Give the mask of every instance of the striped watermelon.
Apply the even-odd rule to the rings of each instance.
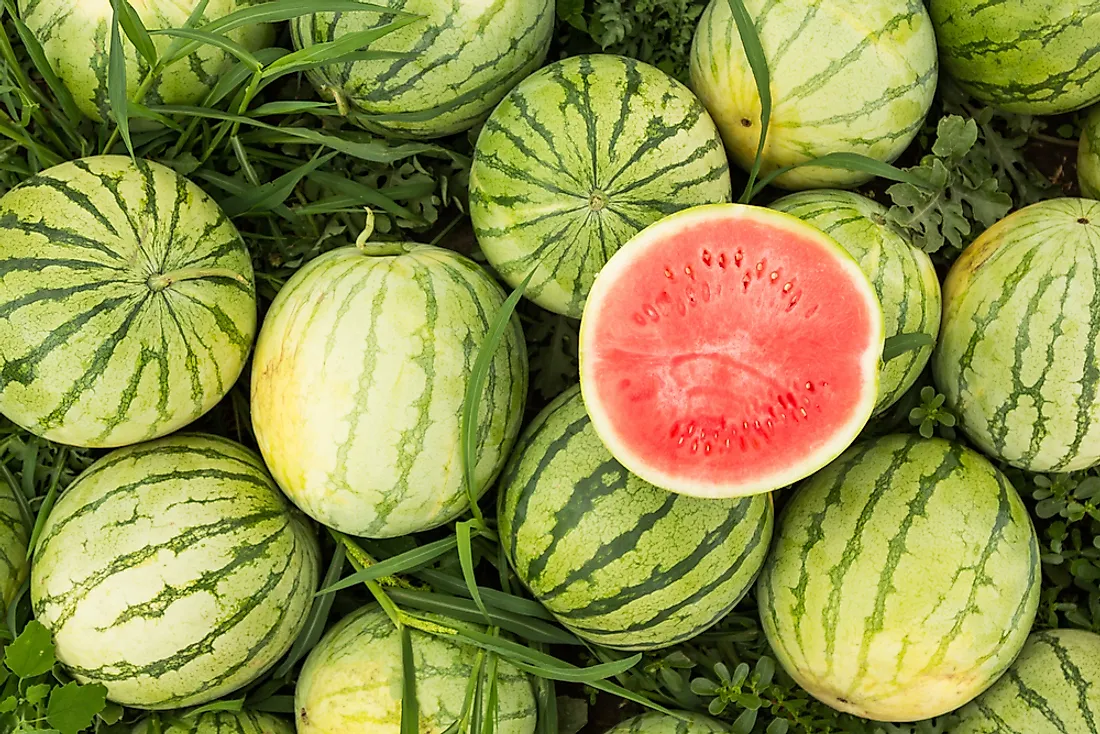
[[[674,494],[648,484],[623,468],[600,441],[585,410],[578,387],[572,387],[555,400],[529,425],[500,482],[499,535],[514,569],[533,594],[571,631],[596,644],[626,650],[660,649],[695,636],[725,616],[748,590],[764,562],[773,529],[773,505],[769,495],[738,499],[709,500]]]
[[[708,717],[688,712],[677,712],[675,716],[652,712],[634,717],[620,723],[607,732],[607,734],[716,734],[729,732],[725,726]]]
[[[945,68],[965,90],[981,101],[1011,112],[1042,115],[1058,114],[1081,108],[1100,100],[1100,55],[1097,44],[1100,33],[1100,0],[930,0],[930,10]]]
[[[1023,646],[1039,602],[1040,569],[1038,541],[1023,503],[1006,478],[979,454],[958,444],[911,435],[894,435],[858,444],[800,487],[781,514],[776,544],[760,577],[757,593],[762,626],[777,658],[790,675],[816,698],[837,709],[880,721],[911,721],[940,715],[970,701],[1003,673]]]
[[[1086,197],[1100,200],[1100,105],[1097,105],[1086,119],[1084,128],[1080,143],[1077,166],[1080,186],[1083,194]]]
[[[63,444],[111,448],[161,436],[188,424],[213,407],[230,389],[244,365],[256,328],[256,300],[250,256],[234,226],[216,204],[196,186],[161,164],[107,155],[65,163],[32,177],[0,199],[0,412],[32,432]]]
[[[1077,470],[1100,463],[1100,202],[1081,199],[1058,199],[1039,203],[1014,213],[982,234],[954,264],[944,284],[944,314],[940,341],[932,361],[935,380],[968,437],[985,452],[1021,468],[1039,472]]]
[[[745,0],[748,11],[753,18],[771,71],[772,117],[762,163],[765,172],[834,152],[853,152],[890,162],[903,152],[920,129],[929,110],[937,84],[937,50],[932,25],[922,0],[832,0],[818,3]],[[711,0],[697,28],[690,59],[692,86],[714,118],[734,162],[747,169],[753,165],[759,141],[761,101],[727,0]],[[804,166],[778,178],[775,183],[783,188],[852,187],[872,178],[868,173]]]
[[[934,340],[938,335],[941,313],[941,297],[939,281],[930,258],[887,222],[885,207],[858,194],[837,190],[820,190],[789,195],[771,203],[772,207],[803,219],[831,236],[856,258],[872,283],[882,305],[887,338],[904,333],[924,333]],[[885,364],[880,374],[879,396],[875,412],[880,413],[894,403],[914,384],[931,356],[932,346],[905,353]]]
[[[647,225],[675,211],[699,204],[729,202],[732,193],[727,161],[718,132],[703,106],[685,87],[660,70],[635,60],[613,55],[588,55],[564,59],[541,70],[516,87],[493,113],[478,138],[470,180],[470,212],[481,249],[495,269],[514,288],[535,270],[525,294],[543,308],[579,319],[595,275],[622,244]]]
[[[12,603],[28,575],[29,567],[26,556],[28,547],[30,532],[20,499],[16,493],[20,490],[8,483],[0,473],[0,615]]]
[[[255,680],[288,650],[304,623],[318,582],[319,549],[312,530],[281,495],[256,454],[226,439],[196,435],[180,435],[111,452],[82,473],[64,493],[49,516],[36,547],[30,590],[35,617],[53,632],[58,658],[77,680],[105,684],[111,701],[144,709],[178,708],[214,700]]]
[[[296,273],[277,296],[268,313],[257,344],[252,373],[252,416],[258,444],[276,480],[300,508],[323,524],[351,534],[372,537],[396,536],[439,526],[470,508],[461,458],[460,419],[464,397],[480,345],[505,297],[502,290],[477,264],[449,250],[423,245],[387,243],[337,249],[313,260]],[[476,478],[480,494],[494,481],[519,431],[528,381],[526,350],[517,317],[502,339],[488,373],[478,420]]]
[[[400,734],[403,667],[400,634],[384,611],[374,604],[357,609],[329,630],[307,658],[297,682],[295,697],[297,734],[328,734],[358,732],[374,734]],[[411,634],[419,716],[419,734],[445,734],[459,729],[452,729],[462,714],[467,688],[474,674],[477,649],[413,629]],[[536,703],[530,678],[509,663],[498,658],[496,670],[498,704],[494,713],[483,709],[482,714],[495,718],[495,734],[533,734],[536,726]],[[454,629],[469,626],[445,617],[433,617],[433,623]]]
[[[23,20],[42,46],[51,66],[72,94],[79,108],[94,120],[110,119],[107,84],[113,12],[111,0],[18,0],[17,4]],[[203,45],[199,50],[169,67],[151,84],[144,98],[145,104],[193,104],[199,102],[236,59],[214,45]],[[198,0],[147,0],[130,3],[148,30],[183,27],[198,4]],[[126,59],[127,97],[133,99],[150,68],[122,32]],[[253,51],[270,45],[273,35],[271,26],[254,24],[230,31],[225,36]],[[264,0],[208,0],[199,25],[207,23]],[[165,35],[152,36],[159,55],[164,55],[175,39]]]
[[[134,727],[132,734],[221,734],[294,734],[294,727],[285,721],[270,714],[250,711],[208,711],[195,716],[161,717],[159,730],[155,728],[151,720],[147,719],[140,722]]]
[[[1032,634],[1012,667],[995,685],[961,712],[961,723],[952,734],[1091,734],[1100,731],[1100,635],[1080,630],[1048,630]]]
[[[306,74],[322,96],[335,100],[343,113],[352,112],[355,120],[372,131],[403,137],[435,138],[467,130],[482,120],[512,87],[541,65],[546,57],[554,26],[555,6],[552,0],[505,0],[444,3],[433,0],[378,0],[374,4],[423,16],[418,20],[369,44],[371,51],[390,52],[391,58],[350,60],[309,70]],[[372,29],[395,21],[391,13],[317,13],[294,20],[291,25],[293,42],[300,49],[339,39],[347,34]]]

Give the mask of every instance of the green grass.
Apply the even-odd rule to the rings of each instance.
[[[250,54],[218,34],[234,23],[258,16],[283,21],[299,13],[352,7],[352,0],[279,0],[249,9],[228,23],[173,31],[174,50],[160,58],[125,2],[116,2],[117,37],[133,39],[155,73],[204,42],[220,45],[236,57],[236,64],[201,104],[190,107],[146,105],[141,93],[127,100],[116,61],[110,91],[119,119],[100,124],[83,119],[14,14],[14,0],[4,0],[0,36],[0,193],[59,161],[103,153],[141,156],[165,163],[200,184],[230,212],[253,252],[263,307],[301,264],[328,250],[353,243],[372,218],[376,239],[431,241],[469,253],[472,240],[464,208],[471,149],[469,135],[434,143],[393,142],[374,137],[348,123],[301,78],[300,70],[328,60],[366,54],[378,30],[343,44],[319,45],[296,55],[284,29],[273,49]],[[750,597],[717,627],[685,645],[657,653],[630,656],[580,642],[523,592],[496,543],[491,494],[468,520],[416,537],[369,542],[335,534],[324,539],[327,572],[305,628],[287,657],[273,671],[221,707],[247,706],[290,714],[296,669],[328,624],[366,601],[378,600],[398,625],[453,635],[480,650],[478,673],[471,681],[458,731],[487,734],[494,728],[480,717],[482,702],[495,696],[494,671],[502,658],[537,676],[541,734],[576,732],[577,710],[604,722],[644,706],[712,711],[743,734],[854,732],[868,734],[932,734],[949,730],[949,720],[906,726],[876,725],[839,714],[810,699],[778,670],[767,649]],[[1048,478],[1012,472],[1013,481],[1032,502],[1045,551],[1043,598],[1038,624],[1100,630],[1100,481],[1095,471]],[[694,8],[698,3],[648,3],[633,8],[603,0],[597,3],[563,2],[558,47],[580,49],[579,35],[593,33],[614,48],[674,67],[683,59],[659,56],[649,38],[683,38],[683,29],[668,21],[670,8]],[[0,418],[0,470],[21,492],[29,518],[41,518],[62,490],[95,458],[94,452],[63,448],[35,438]],[[1028,158],[1028,131],[1041,136],[1041,129],[978,107],[951,92],[937,109],[975,119],[979,135],[968,160],[997,161],[981,174],[1014,196],[1017,207],[1048,190]],[[529,409],[533,413],[576,378],[576,323],[518,301],[518,293],[494,324],[499,332],[515,307],[529,340],[533,375]],[[253,445],[244,382],[194,427]],[[920,430],[908,417],[921,404],[922,380],[877,426],[891,430]],[[98,732],[125,732],[137,713],[107,708],[95,727]],[[4,624],[9,640],[25,628],[31,614],[25,592]],[[434,613],[481,625],[480,630],[442,631],[425,621]],[[936,115],[911,158],[932,152]],[[906,171],[879,169],[874,172],[918,186],[922,183]],[[465,413],[464,435],[474,435],[474,390]],[[160,120],[160,130],[126,124],[141,117]],[[415,731],[415,708],[407,707],[403,730]],[[749,179],[746,196],[764,196],[762,184]],[[411,658],[407,656],[406,696],[413,692]],[[631,702],[619,712],[617,697]]]

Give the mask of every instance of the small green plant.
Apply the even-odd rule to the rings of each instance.
[[[920,396],[920,405],[912,409],[909,415],[910,424],[917,427],[920,434],[926,438],[930,438],[938,432],[946,438],[954,438],[954,428],[956,421],[954,414],[944,405],[946,398],[942,393],[937,393],[934,387],[926,386],[921,389]]]

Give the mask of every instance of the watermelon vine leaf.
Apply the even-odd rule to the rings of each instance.
[[[97,713],[104,709],[107,689],[100,684],[82,685],[72,681],[58,688],[54,688],[50,694],[47,706],[46,721],[62,734],[77,734],[91,725]]]
[[[756,85],[761,106],[759,140],[756,155],[740,202],[744,204],[750,203],[755,193],[755,184],[761,169],[770,121],[772,102],[770,83],[770,73],[766,56],[753,20],[746,7],[743,0],[728,0]]]
[[[35,620],[31,620],[17,638],[6,647],[4,654],[4,665],[19,678],[27,679],[43,675],[51,670],[55,662],[55,656],[51,634],[46,627]]]

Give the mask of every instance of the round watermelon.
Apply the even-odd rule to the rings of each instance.
[[[372,734],[399,734],[401,730],[401,695],[404,673],[400,634],[386,613],[376,604],[357,609],[330,629],[307,657],[296,685],[295,703],[298,734],[333,734],[337,732],[368,732]],[[410,629],[419,719],[418,734],[450,734],[463,711],[468,687],[475,674],[478,649],[449,639]],[[534,734],[536,727],[536,703],[530,677],[498,657],[496,671],[497,708],[489,712],[487,692],[483,699],[482,717],[494,719],[496,734]],[[433,618],[433,623],[453,630],[469,625],[441,616]]]
[[[879,721],[911,721],[940,715],[965,704],[992,684],[1007,668],[1023,646],[1039,602],[1040,568],[1038,542],[1024,504],[1005,476],[980,455],[960,445],[913,435],[893,435],[856,445],[798,489],[781,515],[776,543],[760,577],[756,591],[762,625],[775,656],[793,679],[819,700],[836,709]]]
[[[307,76],[322,96],[336,101],[341,110],[369,130],[398,137],[435,138],[464,131],[481,122],[508,91],[543,63],[549,48],[555,22],[555,6],[553,0],[498,0],[492,3],[476,2],[441,3],[434,0],[379,0],[374,4],[422,17],[370,43],[369,51],[389,53],[381,58],[349,60],[308,69]],[[378,28],[398,20],[394,15],[371,12],[325,12],[301,17],[291,22],[292,38],[296,48],[303,49],[338,40],[349,34]]]
[[[761,207],[726,204],[695,207],[672,215],[640,232],[616,253],[597,277],[583,313],[579,342],[581,387],[595,433],[624,467],[652,485],[680,493],[711,498],[743,496],[775,490],[802,479],[830,462],[852,443],[868,421],[878,398],[878,375],[884,341],[883,318],[876,292],[856,261],[832,238],[794,216]]]
[[[764,562],[773,530],[773,510],[770,496],[717,500],[688,497],[654,487],[630,473],[610,455],[593,429],[576,386],[559,396],[527,428],[500,481],[499,536],[516,573],[537,599],[576,635],[599,645],[627,650],[648,650],[666,647],[697,635],[726,615],[748,590]]]
[[[711,718],[698,714],[687,712],[676,712],[675,716],[655,712],[651,712],[634,717],[620,723],[607,732],[607,734],[724,734],[729,731],[727,727]]]
[[[32,177],[0,198],[0,413],[32,432],[61,443],[92,447],[114,447],[162,436],[183,427],[209,410],[229,391],[243,368],[256,330],[256,297],[250,256],[236,229],[212,199],[183,177],[159,164],[114,155],[67,162]]]
[[[1035,632],[1028,639],[1020,655],[1006,674],[991,688],[960,712],[961,723],[953,730],[953,734],[1011,734],[1015,732],[1030,734],[1060,734],[1097,732],[1100,721],[1100,635],[1088,631],[1064,629]]]
[[[1096,42],[1100,35],[1100,3],[1091,0],[931,0],[930,9],[945,69],[969,93],[982,102],[1010,112],[1039,115],[1059,114],[1079,109],[1100,100],[1100,56]]]
[[[111,0],[16,0],[22,19],[43,48],[47,60],[70,92],[80,110],[95,120],[111,119],[108,92],[108,65],[113,24],[113,5]],[[153,81],[143,99],[144,104],[188,105],[198,103],[237,59],[215,45],[204,44],[196,51],[167,68]],[[183,27],[199,4],[198,0],[147,0],[130,4],[149,31]],[[120,29],[125,52],[127,97],[133,100],[150,67]],[[228,38],[252,51],[269,46],[274,36],[270,25],[251,24],[224,33]],[[218,20],[263,0],[208,0],[198,26]],[[163,56],[176,39],[167,35],[154,35],[153,40],[159,55]]]
[[[470,181],[470,214],[482,252],[501,276],[514,288],[535,270],[524,294],[546,309],[578,319],[596,274],[623,243],[647,225],[677,210],[700,204],[729,202],[731,195],[730,175],[721,140],[709,115],[689,90],[660,70],[636,60],[610,55],[583,55],[556,62],[527,78],[496,108],[478,137]]]
[[[770,124],[762,160],[764,173],[835,152],[853,152],[884,161],[894,161],[908,146],[922,126],[935,94],[938,73],[936,39],[922,0],[832,0],[822,3],[745,0],[745,5],[755,24],[770,71],[772,104]],[[754,164],[760,137],[761,102],[728,0],[711,0],[696,30],[690,59],[691,85],[715,119],[733,161],[747,170]],[[778,177],[774,184],[787,189],[854,186],[872,179],[868,173],[807,165]]]
[[[1035,204],[1009,216],[982,234],[955,262],[944,284],[944,314],[940,340],[932,361],[935,380],[968,437],[986,453],[1026,470],[1040,472],[1070,472],[1100,463],[1100,202],[1082,199],[1056,199]]]
[[[886,220],[886,207],[855,193],[838,190],[821,190],[791,194],[772,203],[771,207],[798,217],[818,228],[835,239],[857,260],[874,287],[882,307],[887,338],[901,334],[923,334],[935,341],[939,330],[941,315],[941,296],[939,280],[929,256]],[[874,412],[880,413],[895,403],[915,382],[931,357],[932,345],[900,355],[885,364],[880,375],[879,396]]]
[[[30,533],[22,502],[16,493],[21,491],[7,482],[0,472],[0,615],[13,602],[20,588],[26,580],[29,569],[27,554]]]
[[[290,279],[273,302],[260,333],[252,370],[252,417],[258,444],[278,484],[303,511],[327,526],[358,536],[391,537],[427,529],[450,521],[469,509],[460,432],[462,405],[478,352],[505,297],[501,288],[477,264],[449,250],[423,245],[389,243],[337,249],[309,262]],[[501,340],[485,378],[483,399],[477,417],[475,480],[479,496],[493,483],[519,431],[528,382],[526,350],[518,318],[514,316]]]
[[[142,720],[131,730],[133,734],[295,734],[295,729],[291,724],[270,714],[251,711],[207,711],[197,715],[161,716],[159,720],[159,728],[155,728],[151,719]]]
[[[76,680],[104,684],[111,701],[142,709],[180,708],[215,700],[256,680],[288,650],[306,621],[319,576],[319,547],[311,529],[280,493],[256,454],[227,439],[195,435],[180,435],[111,452],[84,471],[61,496],[46,522],[36,548],[30,583],[34,616],[53,633],[58,659]]]
[[[1086,119],[1080,142],[1077,166],[1080,186],[1084,197],[1100,200],[1100,105],[1097,105]]]

